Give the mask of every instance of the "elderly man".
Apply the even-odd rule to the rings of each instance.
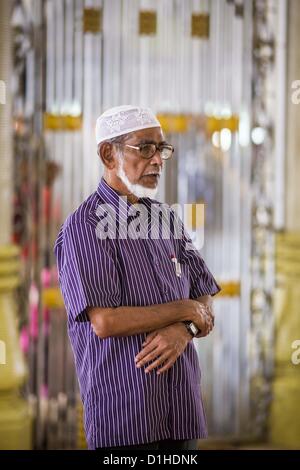
[[[70,215],[62,226],[55,244],[60,284],[68,316],[68,331],[72,346],[85,414],[85,429],[89,448],[124,449],[196,449],[197,439],[207,437],[206,424],[200,389],[201,375],[196,351],[192,339],[207,335],[213,327],[212,298],[220,289],[198,251],[191,248],[192,244],[185,230],[175,231],[176,216],[169,206],[162,204],[164,217],[171,214],[169,236],[162,233],[161,219],[152,220],[152,207],[161,205],[154,200],[164,161],[172,157],[174,148],[165,141],[160,124],[151,110],[132,106],[121,106],[107,111],[98,118],[96,128],[98,153],[104,166],[104,174],[97,189]]]

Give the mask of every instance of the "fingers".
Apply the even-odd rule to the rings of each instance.
[[[202,312],[201,310],[203,320],[204,322],[204,326],[201,337],[202,336],[206,336],[211,332],[214,327],[214,316],[211,308],[207,305],[203,305],[202,308]]]
[[[205,330],[204,328],[205,336],[206,336],[212,331],[213,327],[211,321],[208,319],[206,319],[205,324]]]
[[[159,366],[165,362],[169,357],[169,354],[167,353],[165,353],[160,356],[145,369],[145,372],[148,373],[155,368]]]
[[[136,363],[137,368],[138,367],[142,367],[149,362],[156,358],[160,352],[159,348],[155,348],[151,353],[147,354],[143,359]]]
[[[210,312],[212,311],[209,311],[206,316],[207,318],[209,330],[210,333],[214,327],[214,315]]]
[[[206,317],[206,325],[207,333],[209,333],[213,328],[213,326],[212,321],[210,317]]]
[[[140,367],[142,365],[143,365],[151,359],[151,358],[156,357],[154,353],[155,350],[157,356],[158,351],[156,351],[159,345],[157,341],[154,341],[154,337],[147,345],[143,347],[141,351],[136,355],[135,360],[136,365]]]
[[[176,359],[170,358],[157,372],[158,375],[160,375],[160,374],[165,372],[172,367],[175,362]]]
[[[168,331],[164,330],[159,332],[153,332],[148,334],[143,344],[142,350],[136,355],[135,360],[136,367],[139,368],[146,365],[145,373],[147,373],[160,366],[164,366],[159,370],[165,371],[173,365],[177,358],[184,350],[188,343],[187,339],[182,337],[182,333],[179,338],[178,335],[178,324],[176,328],[174,325],[172,330],[170,326]],[[180,323],[179,327],[182,328]]]
[[[181,352],[175,348],[175,352],[174,350],[163,351],[161,347],[157,346],[150,352],[142,358],[136,362],[136,367],[139,368],[150,362],[152,363],[146,367],[145,372],[147,373],[163,364],[164,364],[163,371],[166,370],[172,366]],[[169,361],[166,363],[167,359]]]
[[[202,313],[202,320],[201,333],[197,335],[197,338],[205,337],[206,336],[212,331],[214,327],[214,323],[213,318],[209,315],[203,310]]]

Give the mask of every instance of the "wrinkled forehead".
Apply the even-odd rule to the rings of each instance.
[[[126,142],[133,142],[137,143],[142,142],[152,142],[159,143],[163,141],[164,141],[164,135],[162,129],[159,127],[154,127],[152,128],[144,129],[128,133],[127,137]]]

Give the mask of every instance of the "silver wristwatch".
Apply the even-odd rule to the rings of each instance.
[[[193,338],[197,336],[201,331],[192,321],[185,321],[183,322],[186,328]]]

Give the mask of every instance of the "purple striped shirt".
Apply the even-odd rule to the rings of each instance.
[[[215,295],[220,289],[198,251],[186,249],[187,237],[165,239],[159,231],[159,238],[130,239],[112,238],[100,239],[95,230],[100,219],[99,204],[111,204],[120,216],[120,195],[102,179],[96,191],[87,198],[66,220],[60,230],[54,248],[57,260],[60,286],[68,316],[68,331],[74,355],[76,368],[84,410],[86,436],[89,448],[131,445],[167,439],[191,439],[207,437],[205,413],[203,407],[200,386],[201,374],[197,354],[192,340],[170,369],[160,375],[153,371],[146,375],[144,368],[137,368],[134,361],[135,357],[141,349],[147,333],[121,337],[98,338],[94,332],[86,314],[86,307],[148,306],[186,298],[195,299],[205,294]],[[177,276],[171,258],[174,254],[181,263],[181,277]],[[153,204],[158,202],[147,198],[143,198],[139,201],[150,211]],[[163,205],[171,213],[169,206]],[[130,210],[129,202],[125,207]]]

